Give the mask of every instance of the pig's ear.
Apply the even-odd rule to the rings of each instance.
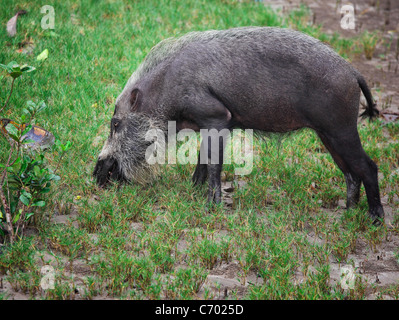
[[[131,94],[130,101],[130,106],[131,104],[130,110],[132,111],[136,111],[138,107],[140,98],[141,97],[141,93],[139,89],[134,89]]]

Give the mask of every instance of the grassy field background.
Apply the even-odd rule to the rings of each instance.
[[[364,254],[374,254],[382,243],[397,236],[399,229],[398,193],[399,127],[397,123],[383,126],[380,120],[359,122],[359,130],[365,150],[379,166],[381,193],[390,209],[390,222],[378,228],[371,225],[367,217],[367,203],[363,186],[361,201],[357,209],[343,210],[346,194],[344,177],[313,132],[303,130],[287,136],[255,141],[254,171],[246,177],[235,177],[233,165],[225,165],[224,186],[234,187],[234,192],[224,193],[231,200],[209,213],[206,204],[206,188],[193,188],[191,181],[194,165],[166,165],[163,172],[151,186],[128,185],[102,190],[95,185],[91,175],[98,155],[107,136],[115,100],[129,77],[152,47],[164,38],[181,35],[192,30],[222,29],[248,25],[289,27],[304,31],[328,43],[348,60],[363,53],[362,39],[368,35],[349,39],[324,34],[319,27],[312,25],[308,10],[304,7],[283,16],[262,4],[252,2],[196,0],[180,1],[157,0],[135,1],[61,1],[53,4],[55,11],[55,30],[43,30],[40,25],[42,1],[25,1],[3,0],[0,19],[3,26],[19,9],[27,10],[28,14],[19,18],[17,36],[10,39],[3,30],[0,35],[0,63],[6,64],[13,60],[35,66],[36,71],[18,80],[5,117],[17,118],[27,100],[44,100],[48,106],[47,110],[38,116],[36,123],[50,131],[62,142],[71,141],[74,146],[63,158],[58,173],[62,177],[48,196],[48,205],[36,212],[36,218],[27,235],[12,246],[5,242],[0,248],[0,276],[2,280],[0,299],[23,298],[44,299],[95,299],[99,298],[144,299],[212,299],[217,298],[240,299],[363,299],[370,294],[399,298],[399,285],[380,288],[361,274],[354,256],[361,245]],[[332,275],[340,265],[353,265],[357,271],[355,290],[344,290]],[[55,289],[45,290],[40,288],[41,269],[46,264],[55,269]],[[2,78],[0,85],[0,102],[8,96],[9,80]],[[50,167],[56,168],[59,160],[57,154],[47,154]],[[39,63],[35,57],[45,49],[49,51],[48,59]],[[5,161],[6,144],[0,140],[0,160]],[[18,52],[31,46],[32,54]]]

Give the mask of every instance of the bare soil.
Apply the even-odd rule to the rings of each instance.
[[[303,3],[311,9],[313,16],[313,23],[322,25],[322,31],[328,34],[336,33],[345,38],[355,37],[365,31],[372,32],[378,32],[379,37],[372,59],[368,60],[364,53],[354,58],[352,63],[364,76],[371,90],[384,121],[397,121],[399,114],[399,59],[399,1],[389,0],[353,0],[349,3],[354,4],[355,14],[355,30],[345,30],[341,28],[340,22],[343,16],[340,12],[341,6],[345,4],[335,0],[264,0],[265,4],[271,5],[284,13],[297,8]],[[399,268],[398,259],[394,256],[399,247],[399,238],[397,234],[388,233],[387,237],[378,245],[372,248],[369,244],[359,239],[353,252],[346,259],[354,262],[356,272],[367,285],[366,294],[367,299],[382,298],[375,293],[399,284]],[[235,280],[239,278],[237,262],[234,261],[227,265],[223,265],[213,270],[206,281],[219,283],[220,287],[215,294],[221,298],[225,297],[233,290],[237,291],[238,295],[244,293],[249,284],[260,284],[261,280],[254,273],[247,275],[247,281],[243,283]],[[394,200],[394,206],[388,205],[386,197],[382,197],[385,214],[385,222],[389,226],[399,205],[399,197]],[[330,269],[330,285],[341,281],[341,264],[337,261],[331,260]],[[309,241],[322,244],[322,240],[318,238],[313,234],[309,234]],[[227,204],[231,203],[231,195],[225,191],[224,200]],[[303,278],[302,274],[298,272],[296,280],[299,284]],[[337,209],[332,214],[342,214],[344,209]],[[340,199],[340,207],[345,208],[344,201]],[[393,299],[388,295],[383,295],[382,299]],[[229,190],[230,185],[225,182],[225,189]]]
[[[348,38],[353,38],[365,31],[372,32],[377,32],[379,38],[372,59],[368,60],[364,54],[359,55],[353,59],[352,64],[364,75],[378,105],[379,109],[383,110],[387,113],[398,113],[399,109],[399,42],[398,38],[399,32],[399,1],[393,0],[353,0],[349,1],[325,0],[265,0],[264,2],[282,10],[284,12],[297,8],[302,4],[306,5],[311,9],[313,17],[312,19],[313,23],[322,25],[322,31],[328,34],[338,33],[341,37]],[[346,4],[352,4],[354,7],[355,23],[355,29],[342,29],[340,23],[343,16],[340,11],[342,6]]]

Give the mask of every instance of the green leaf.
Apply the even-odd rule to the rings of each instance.
[[[65,150],[63,151],[68,151],[71,147],[72,143],[69,141],[68,140],[65,146]]]
[[[22,144],[29,144],[37,142],[36,141],[32,139],[23,139]]]
[[[19,142],[19,132],[17,128],[11,123],[9,123],[5,128],[10,138],[17,142]]]
[[[7,168],[7,172],[14,173],[14,167],[7,167],[6,170]]]
[[[16,61],[11,61],[7,66],[11,71],[14,67],[18,66],[19,68],[19,65]]]
[[[19,142],[19,138],[17,136],[10,134],[9,133],[9,137],[14,140],[14,141]]]
[[[34,174],[38,177],[40,177],[40,172],[41,174],[40,169],[38,166],[34,166],[33,170]]]
[[[41,201],[38,201],[31,205],[33,206],[44,207],[45,205],[45,201],[39,200]]]
[[[12,67],[11,69],[8,65],[0,64],[0,67],[3,69],[9,74],[12,72]]]
[[[60,176],[54,174],[50,174],[48,180],[55,181],[59,181],[61,179]]]
[[[45,49],[43,52],[38,55],[36,59],[38,60],[36,61],[43,61],[48,58],[49,51],[47,50],[49,49]]]
[[[42,194],[50,192],[51,188],[50,190],[50,187],[46,187],[42,189],[40,193],[42,193]]]
[[[22,72],[19,65],[15,65],[17,66],[12,67],[12,69],[10,73],[10,76],[15,79],[16,78],[17,78],[22,75]]]
[[[43,100],[41,101],[37,104],[37,110],[36,112],[38,113],[46,109],[47,107],[47,106]]]
[[[28,163],[24,161],[21,165],[20,172],[20,174],[23,174],[27,168],[28,167]]]
[[[28,115],[25,114],[21,115],[19,122],[22,123],[26,123],[27,121],[27,116]]]
[[[15,124],[10,123],[9,124],[8,123],[6,127],[5,127],[7,132],[10,134],[15,135],[13,136],[18,136],[18,129],[13,125]]]
[[[27,109],[25,110],[27,110],[29,114],[33,115],[37,107],[35,103],[33,101],[29,100],[26,104],[27,104]]]
[[[16,215],[14,217],[13,221],[12,221],[14,225],[17,221],[18,221],[22,213],[22,209],[20,209]]]
[[[10,62],[8,65],[0,64],[0,67],[7,71],[10,74],[12,72],[14,64],[15,65],[19,65],[14,61]]]
[[[57,144],[56,142],[58,148],[61,149],[62,152],[64,152],[68,151],[71,147],[72,143],[69,141],[67,141],[65,145],[61,143],[60,144],[57,140]]]
[[[29,126],[25,126],[27,127],[23,130],[22,135],[22,136],[26,134],[32,129],[32,125],[27,125]]]
[[[27,221],[30,217],[34,215],[34,213],[32,212],[28,213],[25,215],[25,220]]]
[[[29,192],[25,190],[21,190],[21,194],[22,194],[29,199],[32,199],[32,194]]]
[[[20,69],[21,72],[31,72],[35,70],[36,70],[36,68],[32,66],[30,66],[26,64],[20,67]]]
[[[29,206],[30,200],[25,195],[21,194],[19,198],[19,199],[25,206]]]

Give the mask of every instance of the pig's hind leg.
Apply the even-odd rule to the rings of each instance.
[[[361,144],[357,129],[353,128],[334,135],[330,135],[318,132],[318,134],[338,165],[345,175],[347,186],[347,204],[349,208],[358,201],[360,192],[360,182],[363,182],[365,189],[369,206],[369,216],[377,223],[378,219],[384,217],[384,212],[381,204],[378,181],[378,169],[376,165],[365,152]]]
[[[357,176],[350,172],[350,170],[348,166],[341,156],[336,151],[329,141],[329,140],[322,132],[318,132],[319,137],[333,158],[335,162],[344,174],[347,188],[347,197],[346,204],[347,208],[351,208],[358,204],[360,196],[361,179]]]

